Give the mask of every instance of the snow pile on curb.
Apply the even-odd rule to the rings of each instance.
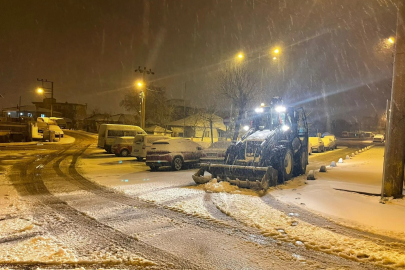
[[[266,236],[270,236],[279,240],[295,243],[302,243],[308,248],[339,256],[357,261],[363,261],[385,266],[398,267],[405,267],[405,251],[396,245],[384,246],[379,245],[370,241],[358,239],[342,235],[297,219],[289,216],[280,211],[274,209],[265,203],[258,197],[250,197],[238,195],[220,194],[214,202],[220,210],[226,214],[240,221],[249,226],[258,228]]]

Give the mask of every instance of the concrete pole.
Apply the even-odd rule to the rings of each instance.
[[[51,117],[53,117],[53,82],[51,82]]]
[[[383,192],[382,196],[398,198],[402,198],[404,178],[405,144],[405,5],[402,1],[398,1],[398,8],[396,42],[395,56],[394,61],[393,80],[391,96],[389,122],[389,131],[386,143],[386,149],[384,161],[384,171]]]

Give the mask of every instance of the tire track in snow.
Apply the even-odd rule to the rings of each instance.
[[[126,205],[146,208],[151,213],[164,216],[175,219],[181,222],[212,230],[216,230],[225,233],[229,235],[233,234],[249,241],[254,241],[266,245],[274,245],[275,240],[269,237],[264,237],[255,229],[250,228],[235,220],[231,217],[228,218],[234,221],[235,226],[218,223],[211,220],[207,220],[177,211],[175,212],[169,207],[164,207],[122,194],[115,192],[109,188],[97,184],[82,176],[76,169],[75,165],[78,159],[84,152],[84,150],[74,154],[69,169],[69,177],[67,179],[82,189],[109,200]],[[292,253],[296,252],[316,261],[327,262],[331,265],[337,265],[354,266],[358,269],[365,267],[368,269],[379,269],[379,267],[368,265],[361,266],[358,264],[336,256],[318,251],[301,251],[303,250],[287,243],[283,243],[277,242],[277,248],[283,250],[287,250]],[[212,201],[210,206],[207,202],[208,209],[222,217],[227,215],[218,209]],[[208,200],[211,200],[210,195]]]
[[[70,147],[61,151],[45,156],[30,164],[24,163],[14,166],[14,170],[19,171],[18,175],[12,175],[11,180],[13,184],[17,184],[22,178],[27,184],[14,186],[21,196],[29,196],[36,201],[45,207],[38,210],[38,218],[44,221],[50,213],[47,208],[54,210],[54,214],[64,217],[66,222],[60,226],[55,226],[49,229],[57,235],[64,231],[68,235],[72,230],[77,232],[77,235],[84,235],[96,242],[101,249],[106,247],[112,249],[115,247],[122,247],[129,251],[135,250],[137,252],[131,252],[141,257],[157,263],[162,267],[167,268],[184,268],[197,269],[197,267],[188,262],[181,260],[173,255],[146,244],[134,238],[105,225],[69,206],[64,202],[51,194],[42,181],[42,172],[43,168],[55,159],[59,155],[63,155]],[[78,247],[85,255],[89,251],[89,247]]]

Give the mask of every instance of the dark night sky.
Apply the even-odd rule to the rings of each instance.
[[[55,97],[60,101],[88,103],[90,108],[99,107],[101,111],[113,113],[124,112],[119,103],[127,91],[134,90],[133,84],[140,75],[133,71],[140,65],[152,68],[156,74],[149,79],[155,84],[166,87],[169,97],[182,98],[183,84],[187,81],[186,98],[194,100],[196,104],[205,104],[217,96],[216,79],[218,71],[241,50],[246,54],[245,61],[253,67],[259,78],[263,101],[274,95],[281,95],[290,103],[299,103],[309,108],[313,107],[328,108],[326,112],[334,117],[381,113],[390,94],[392,71],[392,47],[387,45],[386,38],[395,35],[396,19],[395,1],[387,0],[182,0],[47,1],[23,0],[16,1],[0,0],[1,15],[0,20],[0,92],[5,98],[0,100],[2,107],[15,106],[21,94],[24,104],[41,99],[34,92],[37,77],[55,81]],[[278,61],[272,61],[268,53],[273,46],[280,46],[282,54]]]

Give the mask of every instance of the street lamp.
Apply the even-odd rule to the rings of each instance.
[[[146,118],[146,98],[145,94],[147,89],[149,90],[147,87],[146,81],[145,79],[146,75],[154,75],[154,73],[151,69],[147,70],[147,68],[141,69],[140,65],[136,70],[134,71],[142,74],[142,81],[138,81],[136,85],[140,88],[142,88],[141,97],[142,104],[141,108],[141,128],[143,129],[145,128]]]
[[[389,39],[388,37],[388,42],[392,44],[396,43],[395,42],[395,38],[391,37]]]
[[[244,57],[243,53],[240,53],[237,55],[237,59],[242,60]]]
[[[55,82],[49,81],[46,79],[38,79],[37,77],[37,81],[41,81],[42,85],[42,87],[37,88],[37,93],[40,94],[51,94],[51,117],[53,117],[53,83]],[[44,87],[44,82],[51,83],[51,87]],[[45,91],[44,89],[51,90],[49,91]]]

